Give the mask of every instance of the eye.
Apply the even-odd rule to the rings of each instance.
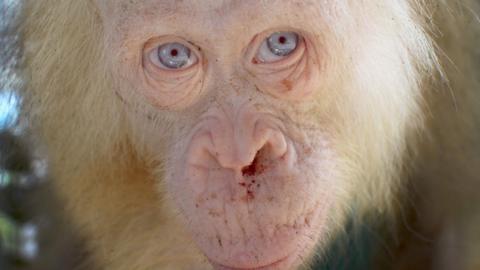
[[[158,67],[162,69],[173,70],[185,69],[194,64],[198,61],[197,56],[186,46],[178,42],[174,42],[170,43],[166,43],[159,46],[150,53],[150,60]]]
[[[294,52],[297,47],[299,39],[298,33],[290,32],[275,32],[263,41],[255,58],[258,62],[265,63],[270,63],[278,61],[288,56]]]

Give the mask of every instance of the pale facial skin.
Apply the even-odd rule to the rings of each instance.
[[[160,0],[107,2],[98,0],[105,27],[107,52],[113,60],[111,67],[118,80],[115,89],[130,114],[132,133],[153,159],[163,164],[158,170],[158,180],[179,212],[182,220],[198,247],[216,269],[292,269],[304,263],[329,231],[329,216],[338,209],[339,191],[348,189],[342,174],[343,162],[340,143],[348,144],[343,133],[363,135],[354,124],[348,125],[345,119],[354,119],[360,109],[352,110],[349,101],[368,98],[368,92],[359,97],[349,93],[349,80],[340,80],[339,66],[349,57],[340,47],[330,47],[333,38],[322,17],[331,6],[319,6],[316,1],[164,1]],[[394,103],[389,113],[396,113]],[[357,37],[352,36],[350,41],[354,44]],[[337,55],[337,64],[330,55]]]

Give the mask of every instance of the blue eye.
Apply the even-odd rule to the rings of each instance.
[[[275,32],[265,39],[261,45],[259,49],[255,58],[260,62],[265,63],[272,63],[280,60],[287,57],[295,51],[299,43],[300,38],[299,35],[294,32]]]
[[[178,42],[173,42],[171,43],[167,43],[160,45],[157,49],[152,52],[151,57],[152,62],[162,69],[169,69],[173,70],[185,68],[189,67],[197,62],[197,58],[193,52],[186,46]]]
[[[160,63],[169,68],[174,69],[178,69],[184,67],[188,62],[190,58],[191,52],[187,47],[179,43],[168,43],[163,45],[158,48],[158,55]]]
[[[286,56],[292,53],[296,49],[298,41],[298,34],[291,32],[277,32],[270,35],[267,39],[267,45],[270,51],[274,54],[278,56]]]

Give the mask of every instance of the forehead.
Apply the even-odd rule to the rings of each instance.
[[[317,13],[326,6],[325,1],[316,0],[96,0],[98,6],[103,16],[104,20],[115,21],[117,26],[122,25],[129,25],[136,24],[140,21],[154,23],[158,22],[165,23],[170,21],[179,22],[184,22],[190,25],[201,24],[211,27],[216,27],[225,26],[231,23],[238,23],[239,20],[250,24],[255,23],[261,19],[267,19],[271,21],[276,19],[287,21],[293,18]]]
[[[228,44],[228,48],[237,49],[246,44],[257,34],[266,30],[276,28],[315,29],[320,30],[321,18],[325,18],[333,7],[331,3],[339,3],[344,1],[316,0],[96,0],[102,18],[109,44],[118,44],[123,47],[141,46],[145,41],[155,37],[170,35],[180,36],[203,48],[217,48]]]
[[[199,0],[119,0],[96,0],[97,5],[103,8],[114,9],[122,12],[137,11],[143,9],[151,9],[156,10],[162,13],[167,13],[184,12],[182,13],[200,12],[204,13],[209,11],[232,12],[243,9],[254,10],[261,8],[268,9],[275,6],[300,6],[298,7],[307,6],[315,3],[319,4],[325,1],[305,0]]]

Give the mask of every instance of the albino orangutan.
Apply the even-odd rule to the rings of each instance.
[[[86,238],[92,264],[87,269],[288,269],[309,269],[324,258],[339,235],[352,232],[347,227],[381,219],[405,241],[401,252],[394,251],[390,259],[397,267],[413,258],[407,254],[416,247],[402,228],[413,226],[411,234],[423,234],[430,239],[431,263],[438,269],[467,269],[474,266],[475,243],[469,242],[479,230],[470,221],[476,204],[472,201],[479,189],[479,113],[477,109],[480,96],[474,74],[478,71],[474,59],[478,24],[473,13],[477,0],[244,0],[62,0],[33,0],[25,2],[23,30],[25,42],[25,111],[41,141],[47,146],[54,183],[78,232]],[[444,256],[450,242],[463,246],[460,256]],[[415,218],[404,218],[414,211],[421,213]],[[384,230],[379,237],[395,239]]]

